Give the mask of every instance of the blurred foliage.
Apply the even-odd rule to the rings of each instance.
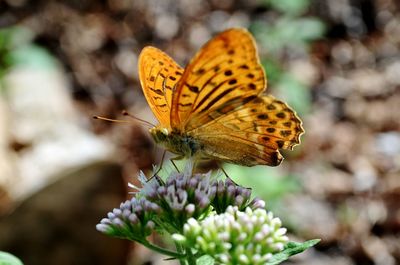
[[[255,21],[250,27],[251,30],[262,47],[268,51],[268,56],[261,59],[262,63],[267,73],[269,86],[272,86],[284,100],[285,99],[298,113],[303,114],[309,112],[311,101],[311,97],[308,87],[295,78],[292,74],[285,72],[285,62],[288,55],[288,50],[298,56],[308,56],[308,52],[311,42],[324,36],[325,28],[323,23],[320,19],[311,17],[303,17],[304,12],[309,8],[310,0],[263,0],[262,3],[267,7],[272,9],[272,12],[279,12],[279,17],[272,22],[261,19]]]
[[[273,25],[269,25],[264,21],[256,21],[250,28],[259,40],[262,46],[267,49],[271,56],[275,57],[280,56],[285,52],[285,49],[289,48],[295,51],[307,51],[311,41],[315,40],[322,37],[324,32],[323,22],[316,18],[301,18],[282,16],[275,21]]]
[[[55,60],[46,50],[33,43],[34,33],[27,28],[16,26],[5,28],[0,30],[0,81],[12,66],[22,65],[25,67],[31,67],[36,69],[41,68],[49,69],[55,67]]]
[[[7,29],[1,29],[0,32],[0,79],[3,79],[2,78],[11,66],[12,62],[10,54],[12,49],[12,32],[9,28]]]
[[[288,99],[289,105],[294,107],[295,110],[301,114],[304,114],[310,111],[311,103],[311,96],[309,88],[305,85],[297,80],[293,75],[286,73],[281,73],[280,77],[278,82],[277,82],[275,87],[281,97]]]
[[[274,265],[279,264],[286,260],[291,256],[301,253],[317,244],[322,240],[318,239],[314,239],[302,243],[292,242],[290,242],[286,245],[285,250],[279,253],[275,254],[272,258],[266,265]]]
[[[214,260],[211,256],[207,255],[203,255],[205,256],[201,256],[196,262],[196,265],[207,265],[214,264]]]
[[[244,167],[231,164],[225,164],[224,168],[230,177],[236,182],[243,186],[251,187],[253,193],[266,201],[268,209],[273,211],[278,208],[282,197],[283,197],[287,194],[292,194],[301,191],[301,185],[297,178],[289,175],[284,176],[280,176],[277,171],[270,167],[261,166],[249,167]]]
[[[0,265],[23,265],[23,263],[16,257],[8,253],[0,251]]]
[[[285,14],[290,15],[298,15],[306,11],[310,4],[310,0],[264,0],[262,1],[265,5],[269,5],[275,9],[285,13]]]

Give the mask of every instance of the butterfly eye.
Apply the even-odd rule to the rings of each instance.
[[[163,134],[167,136],[168,134],[169,136],[169,132],[167,128],[162,128],[161,131]]]

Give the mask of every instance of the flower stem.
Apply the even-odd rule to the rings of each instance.
[[[192,250],[190,248],[186,248],[186,254],[187,260],[189,265],[196,265],[196,258],[194,254],[193,256]]]
[[[184,250],[183,248],[179,243],[175,242],[176,250],[177,248],[178,253],[182,254],[184,257],[183,259],[179,259],[180,265],[187,265],[187,262],[185,261],[186,259],[186,255],[184,255]]]
[[[165,255],[181,260],[185,258],[185,256],[183,253],[171,251],[167,249],[159,247],[159,246],[153,244],[146,240],[142,240],[144,241],[137,241],[146,247],[152,250]]]

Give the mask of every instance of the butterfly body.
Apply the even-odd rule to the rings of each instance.
[[[202,149],[200,144],[191,136],[185,133],[180,132],[176,130],[171,131],[166,128],[160,127],[155,127],[150,129],[150,133],[156,143],[162,146],[166,149],[173,153],[183,157],[190,157],[198,155]]]
[[[252,156],[244,155],[244,149],[249,148],[245,145],[235,144],[231,145],[227,145],[215,139],[209,139],[206,141],[202,142],[202,139],[196,139],[196,132],[192,132],[193,136],[188,133],[183,133],[176,130],[174,131],[170,131],[166,128],[155,127],[149,130],[155,142],[171,152],[178,155],[180,157],[190,157],[214,159],[224,161],[246,166],[253,166],[258,164],[256,159],[251,159]],[[271,164],[279,164],[278,160],[283,159],[277,154],[273,159],[276,161]]]
[[[163,52],[153,47],[145,47],[139,57],[139,76],[144,94],[152,110],[160,124],[149,130],[156,143],[161,145],[168,150],[183,157],[198,157],[215,159],[246,166],[263,165],[275,166],[280,164],[283,158],[278,149],[291,149],[300,142],[300,136],[304,131],[301,125],[301,121],[293,110],[284,103],[271,96],[263,95],[267,84],[266,76],[258,58],[255,42],[250,33],[244,29],[230,29],[221,33],[205,44],[185,68],[181,68],[176,62]]]

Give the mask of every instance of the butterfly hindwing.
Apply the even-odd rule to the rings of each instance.
[[[260,94],[266,88],[266,80],[264,72],[260,64],[257,54],[255,42],[252,36],[245,29],[230,29],[218,35],[210,41],[199,51],[186,68],[182,77],[173,96],[171,114],[171,126],[183,131],[193,129],[209,121],[207,114],[220,106],[224,104]]]
[[[196,129],[191,132],[204,147],[205,152],[214,157],[221,159],[229,154],[229,159],[224,158],[225,161],[245,165],[249,165],[264,164],[272,166],[278,165],[282,159],[278,149],[291,149],[300,142],[300,136],[304,131],[301,125],[301,121],[293,111],[284,103],[270,96],[261,96],[243,104],[231,111],[222,115],[217,111],[209,114],[211,121]],[[232,146],[240,146],[236,156]],[[225,150],[222,146],[227,146],[229,150]]]
[[[268,147],[254,139],[249,138],[249,134],[242,133],[238,134],[225,131],[221,128],[219,128],[220,134],[205,134],[201,136],[201,143],[205,146],[203,153],[205,157],[245,166],[265,165],[276,166],[280,164],[283,158],[278,150]],[[217,129],[219,127],[214,127],[213,129]]]
[[[159,49],[152,47],[145,47],[142,51],[139,57],[139,75],[142,88],[145,96],[154,114],[157,118],[162,126],[168,128],[170,127],[170,115],[172,100],[172,95],[176,85],[180,79],[183,73],[183,69],[171,58]]]

